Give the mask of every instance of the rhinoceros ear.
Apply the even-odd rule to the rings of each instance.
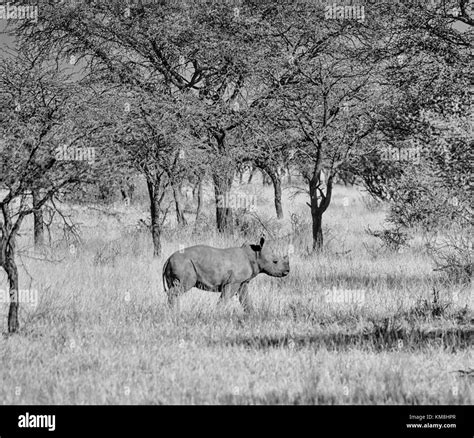
[[[260,252],[262,249],[263,245],[265,241],[265,239],[263,235],[260,240],[259,244],[254,244],[250,245],[251,249],[256,252]]]

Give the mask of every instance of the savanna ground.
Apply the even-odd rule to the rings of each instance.
[[[20,334],[0,337],[0,400],[5,404],[294,404],[469,404],[473,403],[472,350],[473,323],[472,292],[468,286],[449,283],[432,270],[432,264],[419,239],[414,239],[410,248],[402,252],[383,250],[378,239],[365,233],[367,228],[380,229],[386,216],[383,208],[368,202],[361,190],[336,186],[334,198],[325,217],[326,252],[309,256],[304,249],[310,240],[308,223],[300,223],[291,258],[291,274],[282,280],[261,275],[249,285],[256,313],[245,316],[236,298],[227,308],[216,308],[218,295],[193,289],[181,299],[181,313],[177,318],[168,310],[160,273],[165,258],[185,244],[204,243],[223,247],[243,244],[245,237],[221,238],[205,225],[196,233],[189,229],[164,233],[164,257],[153,260],[149,233],[135,226],[139,218],[147,219],[146,202],[108,209],[72,206],[68,209],[81,229],[82,242],[73,253],[66,244],[58,244],[46,262],[27,248],[31,245],[31,223],[25,227],[19,246],[22,250],[21,288],[38,290],[38,304],[22,304]],[[284,190],[285,228],[291,230],[289,219],[293,212],[309,223],[309,210],[303,195],[290,199],[291,190]],[[272,189],[257,182],[241,190],[258,192],[257,211],[263,217],[273,217]],[[0,304],[0,317],[6,333],[7,304]],[[4,272],[0,276],[0,289],[8,288]],[[214,216],[210,200],[205,210],[209,218]],[[351,291],[356,291],[357,302],[350,303]],[[432,302],[436,290],[438,302]],[[254,229],[255,237],[262,229]]]

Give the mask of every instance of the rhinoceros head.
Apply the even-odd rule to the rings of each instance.
[[[281,249],[278,245],[264,245],[265,241],[265,237],[261,237],[259,245],[251,245],[251,248],[255,251],[258,265],[261,272],[265,273],[268,275],[276,277],[285,277],[290,272],[289,258],[286,252]]]

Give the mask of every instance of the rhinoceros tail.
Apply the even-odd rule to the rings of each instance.
[[[166,293],[169,289],[169,287],[166,280],[166,274],[165,274],[169,261],[169,259],[168,258],[164,265],[162,270],[162,274],[163,288]]]

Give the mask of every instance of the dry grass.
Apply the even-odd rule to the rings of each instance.
[[[23,258],[22,287],[39,290],[38,306],[24,305],[21,312],[21,331],[18,335],[0,338],[0,400],[7,404],[102,404],[215,403],[422,404],[473,404],[472,376],[457,372],[472,368],[472,291],[457,285],[448,285],[433,273],[431,263],[420,246],[401,253],[391,253],[377,249],[377,239],[364,233],[367,226],[380,227],[384,217],[383,211],[368,209],[356,190],[337,187],[334,201],[325,218],[328,249],[323,255],[305,256],[304,241],[291,258],[292,272],[286,279],[277,279],[261,276],[251,283],[251,295],[257,310],[252,316],[245,316],[236,300],[226,308],[216,308],[217,294],[193,290],[182,299],[181,313],[177,319],[168,311],[161,283],[161,267],[165,259],[152,260],[149,235],[126,227],[145,215],[143,208],[121,216],[121,225],[112,217],[80,210],[75,213],[83,229],[83,243],[75,256],[64,251],[55,253],[63,261],[55,263]],[[221,246],[241,244],[242,240],[223,239],[212,234],[198,236],[183,232],[180,237],[165,241],[163,253],[167,256],[181,245],[204,242]],[[359,303],[333,303],[327,291],[334,288],[341,290],[364,290],[364,300]],[[285,213],[308,214],[303,196],[290,201],[285,191]],[[271,192],[268,188],[258,201],[259,210],[272,212]],[[0,317],[5,329],[7,304],[0,306]],[[21,245],[28,246],[30,232],[26,231]],[[0,273],[0,288],[6,289],[6,278]],[[438,303],[433,303],[433,289],[439,293]]]

